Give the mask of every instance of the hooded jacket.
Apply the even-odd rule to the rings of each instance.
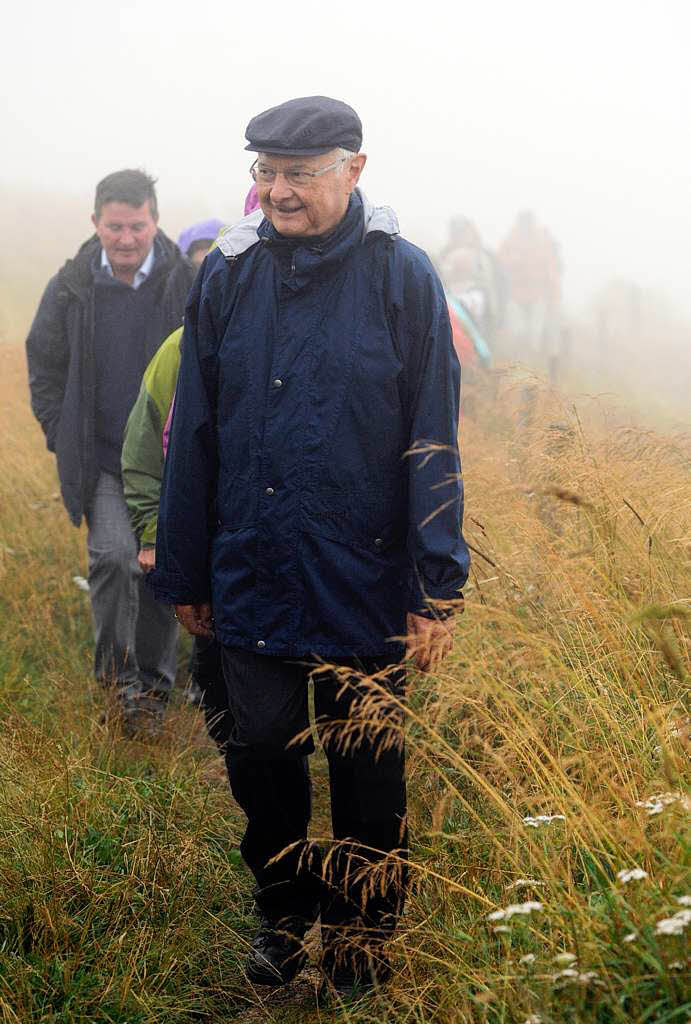
[[[170,335],[155,354],[145,372],[138,397],[131,411],[126,428],[122,452],[122,469],[123,489],[133,529],[142,547],[154,547],[156,542],[158,514],[165,453],[167,446],[165,433],[172,408],[180,360],[180,344],[183,331],[181,326]]]
[[[75,258],[68,261],[46,287],[27,340],[27,351],[32,408],[43,429],[48,449],[56,454],[63,501],[73,524],[78,526],[88,506],[100,472],[96,455],[95,424],[94,307],[101,244],[96,235],[81,246]],[[151,273],[142,287],[157,289],[156,304],[160,311],[161,331],[157,344],[181,323],[185,303],[196,270],[162,231],[156,237],[157,254]],[[148,353],[144,365],[154,354]]]
[[[217,249],[208,255],[187,307],[170,447],[166,461],[157,536],[157,569],[150,579],[160,598],[176,605],[212,601],[216,637],[224,644],[271,655],[340,657],[401,654],[407,612],[422,610],[428,601],[457,599],[468,574],[469,554],[462,535],[462,486],[457,438],[460,376],[443,289],[426,255],[399,236],[396,218],[388,208],[373,208],[356,190],[342,224],[327,238],[293,240],[281,237],[259,211],[220,235]]]

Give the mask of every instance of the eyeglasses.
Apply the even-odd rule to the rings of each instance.
[[[346,161],[349,157],[342,157],[330,164],[317,170],[306,170],[290,169],[280,172],[268,166],[259,164],[257,159],[250,168],[250,173],[255,183],[263,185],[273,185],[278,174],[282,173],[287,183],[297,188],[310,186],[314,179],[323,175]]]

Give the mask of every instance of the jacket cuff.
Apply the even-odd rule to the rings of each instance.
[[[139,539],[141,548],[142,547],[156,546],[157,530],[157,516],[153,519],[146,523],[140,534]]]
[[[452,617],[463,605],[464,598],[462,594],[458,594],[460,595],[452,600],[441,600],[429,599],[419,608],[410,610],[417,615],[426,618],[444,621]]]
[[[459,608],[463,606],[463,597],[457,599],[451,604],[447,601],[430,601],[423,608],[419,608],[414,614],[419,615],[423,618],[435,618],[441,622],[455,615]]]
[[[181,577],[155,569],[145,577],[147,583],[152,589],[157,600],[172,605],[197,605],[210,602],[211,598],[208,589],[203,593],[190,587],[188,583]]]
[[[462,591],[448,586],[430,586],[421,576],[418,572],[413,571],[411,574],[408,610],[412,613],[423,617],[444,620],[452,616],[464,600]]]

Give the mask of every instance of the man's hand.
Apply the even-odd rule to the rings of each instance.
[[[154,547],[148,547],[140,549],[138,556],[138,563],[140,568],[145,574],[155,569],[156,551]]]
[[[214,637],[211,605],[207,603],[195,605],[175,605],[176,618],[191,635],[210,638]]]
[[[407,628],[406,657],[414,659],[418,669],[423,672],[433,671],[450,652],[453,641],[451,629],[453,619],[439,620],[422,616],[412,613],[407,613]]]

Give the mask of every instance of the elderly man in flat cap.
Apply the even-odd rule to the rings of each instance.
[[[321,914],[323,998],[345,997],[383,981],[389,972],[385,946],[402,908],[406,879],[406,800],[402,730],[405,662],[429,671],[450,649],[452,609],[459,604],[470,561],[462,532],[462,488],[457,440],[460,376],[443,290],[426,254],[401,238],[393,211],[371,205],[357,185],[365,164],[359,117],[349,105],[323,96],[290,100],[251,119],[246,132],[261,209],[222,233],[217,249],[207,256],[188,303],[174,420],[162,496],[154,587],[192,634],[219,638],[234,726],[227,757],[232,791],[249,819],[241,851],[255,878],[260,924],[245,968],[252,983],[278,985],[288,983],[306,963],[303,936]],[[334,844],[326,856],[306,838],[310,814],[308,679],[313,678],[316,724],[328,759]]]

